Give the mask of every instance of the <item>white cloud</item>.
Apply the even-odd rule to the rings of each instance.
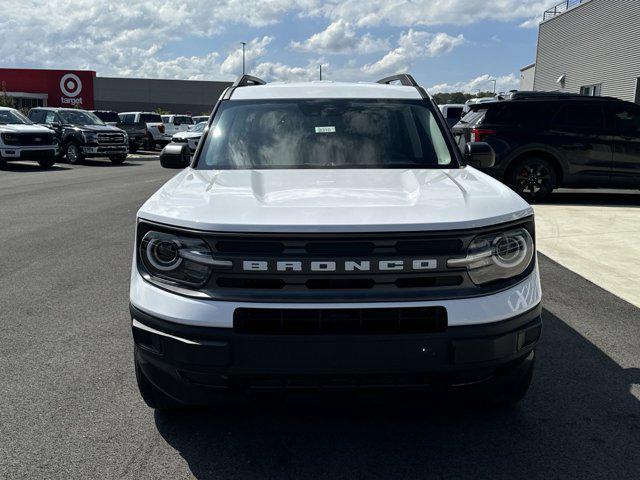
[[[476,93],[479,91],[493,91],[493,80],[496,80],[496,92],[506,92],[510,90],[517,89],[519,84],[519,78],[513,73],[507,75],[495,77],[488,74],[484,74],[476,77],[470,80],[452,83],[444,83],[432,86],[427,90],[432,94],[442,92],[455,92]]]
[[[534,16],[539,16],[550,3],[546,0],[331,0],[308,11],[308,14],[322,16],[332,19],[342,19],[360,27],[373,26],[384,24],[403,27],[410,26],[430,26],[447,24],[456,25],[467,25],[487,20],[502,21],[510,21],[528,19]]]
[[[247,72],[251,71],[256,61],[266,53],[266,47],[272,42],[273,37],[269,36],[265,36],[261,38],[255,38],[246,44],[245,49],[245,71]],[[220,70],[223,74],[238,75],[242,74],[242,49],[239,44],[238,47],[231,52],[221,64]]]
[[[356,53],[365,54],[377,51],[387,50],[389,47],[388,41],[384,39],[375,38],[369,34],[358,35],[355,28],[350,23],[343,20],[337,20],[329,25],[326,29],[321,32],[315,34],[302,42],[291,42],[290,46],[295,49],[305,51],[320,53]]]
[[[422,57],[433,57],[445,54],[450,52],[456,47],[463,44],[465,41],[462,34],[455,37],[442,32],[434,34],[428,32],[416,31],[411,29],[407,32],[402,32],[398,41],[398,46],[389,52],[376,62],[371,64],[367,64],[362,67],[362,71],[368,74],[376,75],[397,73],[403,71],[409,70],[414,61]]]

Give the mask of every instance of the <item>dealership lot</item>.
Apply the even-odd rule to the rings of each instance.
[[[46,172],[29,163],[15,163],[0,173],[0,236],[6,252],[0,258],[0,360],[0,478],[391,478],[633,478],[640,469],[640,313],[637,296],[639,262],[637,239],[640,201],[638,193],[561,192],[537,207],[540,250],[540,260],[543,284],[545,329],[532,389],[519,407],[513,409],[461,412],[398,396],[319,397],[311,396],[248,400],[193,413],[155,414],[143,404],[135,384],[128,304],[128,287],[136,208],[174,173],[160,168],[156,154],[140,154],[118,167],[105,160],[91,160],[81,166],[58,165]]]

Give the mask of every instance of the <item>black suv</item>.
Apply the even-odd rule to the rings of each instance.
[[[461,149],[469,142],[488,142],[496,152],[495,166],[482,170],[504,182],[528,200],[538,200],[548,195],[557,187],[640,188],[640,106],[613,98],[538,92],[516,92],[508,100],[472,105],[470,111],[451,129]]]
[[[128,149],[128,137],[124,131],[116,127],[107,125],[91,112],[79,109],[47,108],[38,107],[30,110],[28,116],[32,122],[45,125],[54,130],[60,145],[60,157],[65,156],[70,164],[77,164],[89,157],[108,157],[115,164],[121,164],[126,160]]]
[[[144,124],[124,123],[116,111],[104,110],[92,110],[91,112],[103,121],[105,124],[114,126],[123,130],[127,133],[129,140],[129,153],[136,153],[144,143],[146,138],[146,125]]]

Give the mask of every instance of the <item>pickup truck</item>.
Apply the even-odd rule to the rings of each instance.
[[[145,127],[145,138],[142,146],[146,149],[153,150],[158,146],[165,146],[170,140],[165,138],[165,126],[160,115],[161,114],[150,112],[123,112],[119,114],[121,119],[128,124],[139,125]]]
[[[165,139],[171,141],[172,137],[176,134],[182,132],[186,132],[190,127],[194,125],[194,122],[191,117],[186,115],[182,115],[168,114],[161,117],[165,127]]]
[[[138,124],[125,122],[128,118],[123,120],[115,111],[101,110],[93,110],[92,113],[102,120],[105,124],[117,127],[123,130],[127,133],[129,140],[129,153],[135,153],[144,144],[146,133],[146,125],[139,123]]]

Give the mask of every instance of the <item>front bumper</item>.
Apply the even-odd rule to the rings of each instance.
[[[26,160],[35,160],[55,157],[58,153],[58,149],[57,145],[49,145],[45,146],[27,146],[5,147],[0,150],[0,157],[5,159]]]
[[[488,381],[511,366],[532,358],[532,353],[542,333],[541,308],[539,304],[526,312],[500,322],[446,328],[439,333],[368,335],[267,335],[238,333],[228,328],[214,328],[175,324],[147,314],[131,305],[132,327],[137,359],[144,375],[157,387],[170,396],[185,403],[206,402],[212,393],[234,389],[297,389],[417,386],[436,386],[451,387]]]
[[[85,156],[103,156],[116,155],[127,154],[129,149],[128,144],[129,143],[121,145],[109,145],[87,146],[83,146],[82,150]]]

